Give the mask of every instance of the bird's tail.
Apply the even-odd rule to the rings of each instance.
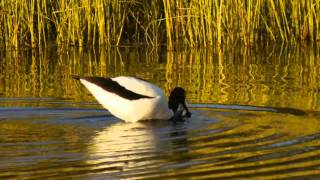
[[[81,77],[78,75],[72,75],[72,78],[78,80],[80,80]]]

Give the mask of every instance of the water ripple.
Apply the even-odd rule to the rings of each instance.
[[[235,106],[193,105],[193,117],[187,121],[175,123],[168,121],[163,121],[136,123],[125,123],[113,117],[106,110],[87,108],[35,108],[13,107],[0,107],[0,126],[0,178],[21,178],[34,179],[57,178],[88,178],[97,179],[101,178],[132,179],[150,179],[159,178],[163,179],[188,178],[195,177],[203,179],[217,179],[254,178],[273,179],[306,177],[315,178],[319,177],[320,160],[319,119],[316,113],[301,116],[294,113],[280,113],[272,108]]]

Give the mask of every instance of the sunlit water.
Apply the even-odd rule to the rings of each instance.
[[[172,52],[138,49],[127,49],[92,51],[83,52],[76,50],[61,51],[57,49],[41,52],[1,52],[0,72],[0,179],[45,179],[49,178],[100,179],[184,179],[189,178],[212,179],[259,179],[284,179],[288,178],[315,179],[320,178],[320,82],[320,56],[311,48],[304,49],[288,47],[264,47],[262,51],[252,49],[247,51],[241,48],[206,51],[201,50]],[[182,122],[162,121],[150,121],[138,123],[125,123],[109,114],[107,110],[102,109],[82,86],[71,78],[72,74],[105,76],[132,75],[141,77],[159,85],[168,93],[175,86],[182,86],[186,88],[193,117]]]

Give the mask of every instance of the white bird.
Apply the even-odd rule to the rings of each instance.
[[[86,87],[102,106],[108,110],[112,114],[118,118],[128,122],[136,122],[141,120],[162,119],[182,119],[182,117],[191,117],[191,114],[186,105],[185,98],[186,100],[186,94],[184,89],[180,87],[174,88],[169,97],[169,101],[167,104],[166,98],[162,90],[154,84],[138,78],[133,77],[121,76],[113,78],[97,77],[85,77],[73,76],[73,78],[79,80]]]

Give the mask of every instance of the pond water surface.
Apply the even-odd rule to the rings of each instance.
[[[81,179],[184,179],[188,178],[205,179],[239,179],[243,178],[284,179],[289,178],[316,179],[320,178],[320,63],[319,51],[315,48],[305,47],[266,46],[253,48],[236,47],[208,50],[167,51],[144,48],[126,48],[97,50],[61,49],[53,48],[41,51],[8,51],[0,53],[0,179],[62,179],[66,178]],[[167,94],[174,86],[183,86],[187,91],[187,98],[193,114],[191,118],[183,122],[159,121],[132,123],[125,123],[111,115],[101,107],[83,86],[70,77],[74,75],[111,76],[127,75],[140,77],[159,85]]]

